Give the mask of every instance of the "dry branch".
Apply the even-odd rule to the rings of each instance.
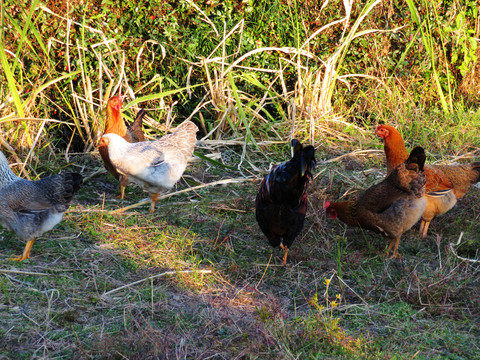
[[[256,181],[256,178],[239,178],[235,179],[225,179],[205,184],[200,185],[170,193],[157,197],[157,201],[168,198],[181,193],[185,193],[203,188],[212,186],[229,184],[234,183],[241,183],[249,181]],[[119,213],[148,204],[152,201],[148,199],[135,204],[122,208],[115,210],[110,212],[110,214],[115,214]]]
[[[471,259],[462,257],[457,254],[455,248],[459,246],[461,244],[461,240],[463,236],[464,232],[461,232],[456,244],[450,243],[449,245],[449,249],[455,257],[456,257],[461,260],[474,263],[479,263],[480,261],[480,260],[475,259]]]
[[[20,274],[24,275],[43,276],[50,276],[53,274],[43,273],[32,272],[26,271],[16,270],[12,270],[0,269],[0,273],[11,274]]]
[[[111,294],[132,286],[142,283],[146,281],[156,279],[154,278],[159,278],[164,276],[177,274],[192,273],[205,274],[209,274],[213,271],[211,270],[185,270],[181,271],[169,271],[151,276],[131,283],[122,286],[111,290],[103,294],[102,297],[104,297]]]

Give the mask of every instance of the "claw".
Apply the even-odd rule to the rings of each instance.
[[[35,240],[36,239],[31,239],[33,240],[28,241],[25,247],[24,251],[22,255],[14,258],[9,258],[9,260],[18,261],[20,261],[19,262],[30,258],[30,252],[32,247]]]

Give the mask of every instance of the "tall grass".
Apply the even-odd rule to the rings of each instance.
[[[420,30],[422,41],[429,57],[429,61],[432,69],[432,74],[444,113],[448,115],[453,111],[453,103],[451,77],[449,71],[449,65],[447,61],[444,44],[445,41],[442,35],[441,26],[438,20],[438,15],[434,5],[428,1],[424,1],[423,4],[427,10],[427,13],[423,20],[420,19],[417,8],[413,0],[407,0],[412,18],[417,26]],[[444,67],[446,74],[448,98],[446,97],[440,80],[440,74],[438,73],[437,66],[439,55],[436,51],[435,41],[439,37],[442,50],[443,50],[441,54],[445,63]],[[432,25],[430,18],[433,18],[435,23]],[[434,31],[436,32],[437,36],[434,36]],[[432,28],[437,27],[436,31]]]
[[[0,121],[5,139],[17,147],[29,151],[29,158],[36,146],[41,148],[51,140],[45,128],[45,124],[61,124],[72,128],[66,151],[70,149],[73,140],[77,135],[83,143],[83,151],[90,151],[94,148],[103,129],[103,110],[109,97],[117,93],[122,93],[133,99],[125,108],[135,111],[144,102],[154,104],[166,97],[186,91],[187,87],[161,92],[151,90],[158,89],[161,78],[156,76],[141,88],[146,95],[137,97],[137,92],[130,86],[125,63],[125,54],[114,39],[102,31],[86,25],[85,21],[79,23],[55,13],[36,0],[30,5],[23,28],[20,23],[6,12],[3,6],[1,11],[5,21],[20,33],[14,44],[0,44],[0,59],[3,67],[0,75],[6,79],[8,87],[0,89],[2,98],[6,99],[0,106],[1,116]],[[59,23],[58,33],[64,35],[46,40],[47,34],[41,34],[35,26],[45,18]],[[29,62],[39,67],[39,71],[34,71],[20,60],[24,56]],[[162,104],[159,109],[166,111],[166,105]],[[28,55],[23,54],[26,46],[29,50]],[[91,67],[94,62],[98,64],[97,68]],[[2,33],[1,39],[6,39],[6,34]],[[15,53],[7,49],[16,49]],[[60,62],[53,63],[53,58]],[[22,131],[16,124],[20,124]]]
[[[311,28],[304,11],[294,2],[291,7],[276,1],[274,5],[286,10],[286,15],[271,21],[286,21],[288,26],[279,29],[292,31],[293,44],[278,42],[278,46],[264,46],[261,38],[253,46],[245,18],[235,23],[224,21],[222,30],[215,15],[190,0],[187,6],[198,15],[208,33],[207,45],[195,54],[196,62],[173,54],[157,39],[142,39],[133,63],[127,54],[128,48],[115,31],[89,19],[56,13],[36,0],[16,14],[1,8],[5,25],[1,30],[3,45],[0,50],[1,76],[7,86],[1,88],[0,121],[4,138],[17,147],[34,155],[33,147],[55,149],[56,142],[63,141],[65,150],[92,151],[103,128],[103,110],[109,97],[120,92],[129,98],[123,112],[127,118],[133,118],[140,105],[147,108],[146,130],[152,135],[157,129],[167,130],[176,116],[192,119],[200,125],[205,140],[222,142],[229,138],[241,143],[245,154],[247,144],[257,145],[259,141],[288,142],[292,137],[299,136],[314,144],[319,144],[321,138],[349,139],[349,133],[365,133],[364,125],[346,120],[353,106],[367,98],[378,98],[383,92],[393,94],[405,104],[421,96],[420,87],[411,95],[411,88],[402,85],[410,79],[397,77],[397,72],[403,71],[409,54],[415,51],[415,38],[407,41],[393,67],[382,72],[369,63],[357,71],[352,71],[352,62],[359,58],[368,58],[377,37],[393,37],[409,28],[405,25],[389,28],[378,25],[380,0],[358,1],[344,1],[341,10],[328,2],[317,8],[319,23]],[[440,27],[439,18],[422,20],[416,12],[420,6],[434,16],[436,9],[427,3],[416,4],[408,0],[409,10],[415,25],[414,35],[420,34],[428,55],[431,74],[444,114],[451,113],[455,86],[449,70],[443,38],[435,42],[435,26]],[[162,73],[175,66],[188,70],[181,79],[171,78]],[[334,47],[318,50],[323,41],[334,36]],[[379,109],[376,117],[388,120],[389,112]],[[396,108],[392,95],[382,107]],[[55,24],[55,31],[47,32],[45,24]],[[363,86],[376,84],[365,93]],[[376,66],[384,60],[370,60]],[[439,67],[438,48],[442,61]]]

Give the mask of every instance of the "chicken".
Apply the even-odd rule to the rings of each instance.
[[[420,228],[420,234],[424,239],[427,235],[429,224],[435,216],[444,214],[452,208],[456,203],[458,199],[464,196],[472,184],[480,181],[480,162],[474,162],[469,164],[455,165],[425,165],[425,173],[427,181],[426,186],[426,195],[427,205],[422,217]],[[385,152],[387,161],[387,173],[390,173],[396,166],[404,161],[408,156],[402,136],[394,127],[387,125],[378,125],[375,132],[383,139]]]
[[[291,144],[294,149],[294,155],[292,159],[275,167],[271,171],[263,180],[257,194],[255,204],[257,222],[273,248],[279,246],[284,252],[283,265],[285,265],[289,249],[303,227],[308,204],[307,191],[308,183],[312,176],[311,172],[316,162],[314,155],[315,150],[313,146],[303,146],[300,142],[294,139]]]
[[[104,134],[113,133],[118,135],[125,139],[128,143],[133,143],[146,140],[145,139],[142,127],[142,120],[145,114],[145,112],[142,108],[138,113],[134,122],[130,126],[126,126],[122,117],[120,110],[123,103],[122,98],[119,94],[118,96],[111,97],[107,103],[107,113]],[[106,146],[99,146],[98,148],[106,169],[110,173],[120,182],[120,191],[121,189],[120,199],[124,199],[125,195],[125,188],[129,181],[125,176],[117,172],[115,167],[111,162],[109,158],[108,149]]]
[[[399,258],[398,247],[401,235],[415,224],[420,218],[426,207],[425,190],[426,178],[423,170],[425,159],[424,148],[416,147],[405,162],[399,165],[381,182],[369,188],[356,201],[345,201],[333,203],[325,202],[326,213],[333,219],[338,218],[348,225],[361,227],[382,234],[391,241],[388,247],[387,254],[393,249],[392,257]]]
[[[192,157],[194,148],[197,140],[196,135],[198,128],[192,121],[185,121],[178,126],[172,134],[165,135],[160,139],[153,141],[148,141],[133,143],[129,143],[119,135],[111,133],[103,135],[98,146],[103,146],[108,148],[109,158],[118,173],[142,187],[151,194],[151,205],[150,212],[154,212],[155,207],[155,203],[161,190],[172,188],[182,175],[186,168],[188,160]]]
[[[0,224],[15,232],[20,239],[27,242],[23,254],[10,260],[22,261],[29,258],[31,249],[35,239],[47,231],[52,229],[56,224],[60,222],[71,201],[73,196],[79,188],[83,177],[77,173],[65,173],[51,176],[35,181],[28,180],[17,177],[10,168],[4,154],[0,151]]]

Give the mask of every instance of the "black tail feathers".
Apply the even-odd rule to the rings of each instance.
[[[145,111],[142,107],[142,109],[140,109],[136,116],[136,117],[133,123],[134,124],[138,126],[141,126],[142,124],[143,118],[145,115]]]
[[[408,158],[405,162],[406,165],[414,163],[418,165],[420,171],[423,171],[426,158],[425,152],[423,148],[419,146],[416,146],[411,152]]]
[[[73,196],[79,189],[83,181],[83,178],[81,174],[77,173],[65,173],[64,176],[64,190],[63,194],[64,200],[68,203],[72,200]]]

